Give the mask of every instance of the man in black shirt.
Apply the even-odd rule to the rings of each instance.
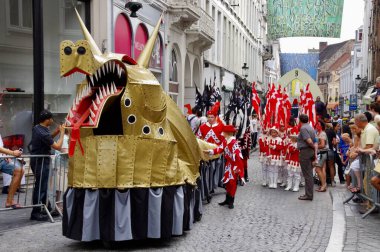
[[[31,154],[34,155],[51,155],[51,148],[56,150],[60,150],[63,142],[64,128],[61,124],[52,135],[48,127],[53,124],[53,117],[52,113],[47,110],[43,110],[40,114],[39,121],[40,123],[33,127],[31,145],[32,145]],[[35,157],[30,160],[31,168],[34,174],[35,178],[35,184],[33,192],[33,205],[40,204],[47,204],[47,191],[49,175],[50,163],[50,157]],[[45,221],[49,218],[41,212],[41,207],[34,207],[31,214],[31,220]],[[60,133],[59,141],[54,142],[53,138]]]

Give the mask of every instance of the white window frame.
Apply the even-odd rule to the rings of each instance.
[[[69,10],[69,8],[66,8],[66,1],[59,1],[59,11],[60,29],[60,33],[63,35],[74,35],[74,36],[78,35],[78,36],[82,34],[81,30],[79,29],[66,29],[65,24],[65,18],[66,10]],[[79,13],[83,20],[84,20],[85,10],[85,3],[83,2],[81,2],[82,6],[81,10],[78,10]]]
[[[22,0],[7,0],[5,1],[6,7],[6,16],[7,30],[11,32],[18,32],[23,33],[32,34],[33,30],[33,27],[28,27],[26,27],[22,26],[23,21],[22,4]],[[19,21],[19,25],[17,26],[12,25],[10,21],[10,6],[9,2],[11,1],[18,1],[18,7]],[[32,21],[32,26],[33,26],[33,19]]]

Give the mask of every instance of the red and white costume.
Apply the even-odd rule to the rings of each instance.
[[[268,138],[267,140],[269,148],[268,166],[269,184],[269,188],[277,188],[277,181],[279,169],[282,163],[282,150],[284,149],[283,140],[279,137],[272,137],[271,134]],[[279,132],[278,127],[274,126],[269,130],[269,135],[272,131],[276,131]]]
[[[221,136],[223,128],[223,124],[217,122],[211,125],[211,124],[207,122],[207,123],[201,125],[198,132],[197,136],[201,139],[206,141],[207,142],[219,145],[223,142],[222,141],[223,137]]]
[[[282,140],[283,144],[283,148],[281,152],[281,162],[280,162],[278,174],[279,174],[277,183],[281,184],[280,187],[285,187],[286,185],[287,174],[287,170],[286,165],[287,167],[286,158],[287,148],[286,148],[288,137],[287,133],[285,131],[283,132],[279,132],[279,136]]]
[[[268,163],[269,149],[267,139],[268,138],[267,133],[265,133],[263,132],[259,138],[258,142],[259,144],[259,162],[261,162],[262,168],[262,186],[267,186],[268,184]]]
[[[244,166],[244,177],[247,181],[248,177],[248,161],[250,153],[251,141],[251,134],[250,129],[251,128],[247,127],[245,133],[244,133],[242,138],[239,139],[239,144],[241,151],[243,159],[242,159]]]
[[[237,141],[233,136],[227,140],[225,138],[221,145],[210,152],[210,154],[219,154],[223,153],[226,160],[225,166],[225,170],[224,175],[222,180],[225,185],[226,183],[226,191],[229,196],[234,197],[236,192],[237,186],[238,174],[242,179],[244,176],[244,168],[241,151]]]
[[[274,138],[270,136],[267,139],[268,144],[269,148],[269,164],[273,166],[281,166],[282,164],[282,152],[284,148],[284,144],[282,139],[279,137]]]
[[[297,147],[297,143],[295,140],[294,142],[290,139],[291,143],[290,141],[288,149],[289,155],[289,161],[287,169],[288,171],[287,188],[286,186],[285,190],[291,190],[296,192],[299,191],[299,186],[301,179],[301,171],[299,159],[299,151]],[[292,138],[296,138],[298,135],[298,131],[296,127],[295,126],[290,134],[291,139]]]

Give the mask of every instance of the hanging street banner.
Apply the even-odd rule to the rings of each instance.
[[[343,7],[344,0],[267,0],[268,22],[268,35],[270,39],[276,39],[286,37],[340,37]]]

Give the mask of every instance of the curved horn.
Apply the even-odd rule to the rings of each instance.
[[[91,35],[87,29],[80,16],[76,8],[74,8],[75,11],[79,21],[83,34],[85,38],[88,42],[89,43],[93,54],[96,55],[101,56],[102,54]]]
[[[162,21],[163,15],[161,15],[147,43],[144,48],[143,52],[140,55],[137,61],[137,62],[139,66],[147,68],[148,67],[151,56],[158,33],[160,26],[160,25]]]

